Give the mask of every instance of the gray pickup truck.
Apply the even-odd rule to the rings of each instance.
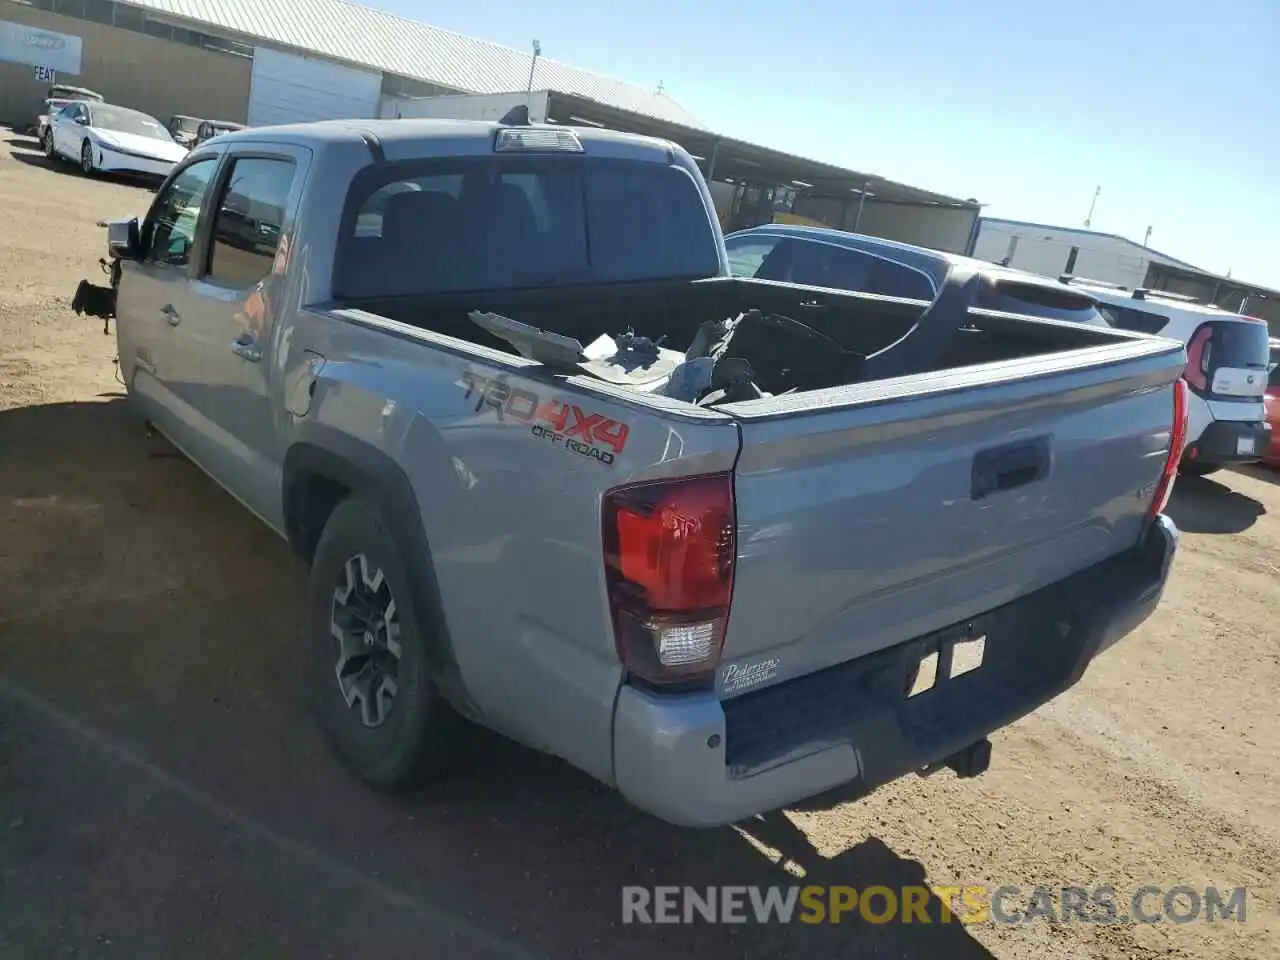
[[[318,713],[341,759],[370,785],[392,787],[445,770],[467,718],[571,762],[653,814],[684,826],[721,824],[833,791],[851,798],[910,772],[983,772],[991,734],[1071,686],[1092,658],[1141,622],[1158,603],[1178,538],[1164,514],[1185,424],[1184,349],[1174,341],[973,307],[977,278],[955,267],[931,303],[731,276],[707,187],[689,155],[668,142],[611,132],[525,124],[406,120],[330,122],[233,132],[196,148],[164,183],[145,218],[107,223],[111,287],[81,284],[76,309],[116,320],[119,364],[136,412],[280,535],[310,564],[308,662]]]

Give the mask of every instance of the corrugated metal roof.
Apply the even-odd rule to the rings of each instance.
[[[499,93],[526,89],[529,79],[531,54],[340,0],[146,0],[124,0],[129,5],[281,45],[315,53],[338,60],[473,93]],[[668,96],[539,56],[533,87],[579,95],[614,107],[697,128],[704,125]]]

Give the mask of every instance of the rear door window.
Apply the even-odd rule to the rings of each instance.
[[[653,163],[555,158],[495,157],[396,165],[390,169],[370,168],[353,183],[348,199],[335,270],[335,293],[344,298],[367,298],[717,276],[720,272],[719,251],[698,183],[682,169]]]
[[[797,242],[790,263],[785,270],[784,279],[789,282],[814,286],[860,291],[865,291],[869,273],[869,263],[866,257],[822,243]]]
[[[787,276],[789,282],[889,296],[931,301],[935,294],[932,282],[923,274],[890,260],[860,251],[825,243],[799,242]]]
[[[217,211],[210,243],[209,279],[235,289],[248,289],[270,273],[280,239],[289,195],[296,167],[292,160],[284,158],[244,157],[234,159]]]

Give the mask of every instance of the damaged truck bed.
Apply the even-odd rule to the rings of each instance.
[[[973,303],[983,278],[969,268],[957,267],[945,280],[933,304],[781,285],[780,290],[753,280],[698,281],[684,290],[661,288],[649,294],[664,301],[661,313],[672,316],[671,304],[690,291],[713,293],[705,310],[714,314],[717,295],[739,299],[742,311],[733,316],[730,304],[720,307],[727,315],[701,321],[685,349],[670,349],[663,344],[687,340],[689,317],[654,336],[636,333],[630,324],[625,332],[601,333],[586,346],[572,335],[541,328],[495,312],[471,311],[468,316],[479,328],[507,343],[521,355],[560,372],[581,372],[608,382],[705,406],[910,375],[1108,342],[1108,337],[1076,324],[1027,329],[1024,318],[975,309]],[[655,326],[633,313],[627,321]],[[556,318],[561,328],[574,326],[566,318]],[[633,310],[643,309],[632,292]]]
[[[601,130],[411,120],[324,123],[234,132],[191,151],[143,219],[109,226],[112,284],[77,296],[87,312],[116,316],[120,368],[137,411],[290,543],[311,566],[306,645],[317,708],[336,751],[360,778],[384,787],[445,771],[462,716],[570,761],[657,815],[689,826],[725,823],[847,784],[857,792],[943,763],[968,776],[985,767],[988,735],[1074,684],[1091,659],[1142,621],[1160,598],[1178,534],[1163,514],[1184,426],[1180,343],[972,307],[983,279],[957,266],[932,304],[731,277],[706,185],[691,158],[673,144]],[[251,238],[219,227],[231,167],[285,157],[280,197],[248,200],[278,221]],[[247,288],[218,279],[231,243],[238,277],[256,263],[261,275]],[[160,223],[180,190],[193,214]],[[937,659],[936,680],[921,691],[921,662]]]

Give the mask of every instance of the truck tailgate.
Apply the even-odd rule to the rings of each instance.
[[[721,407],[739,419],[743,446],[735,472],[738,548],[733,597],[717,690],[725,697],[841,663],[955,624],[1068,576],[1135,544],[1166,459],[1173,417],[1173,387],[1185,355],[1173,341],[1130,341],[1068,353]]]

